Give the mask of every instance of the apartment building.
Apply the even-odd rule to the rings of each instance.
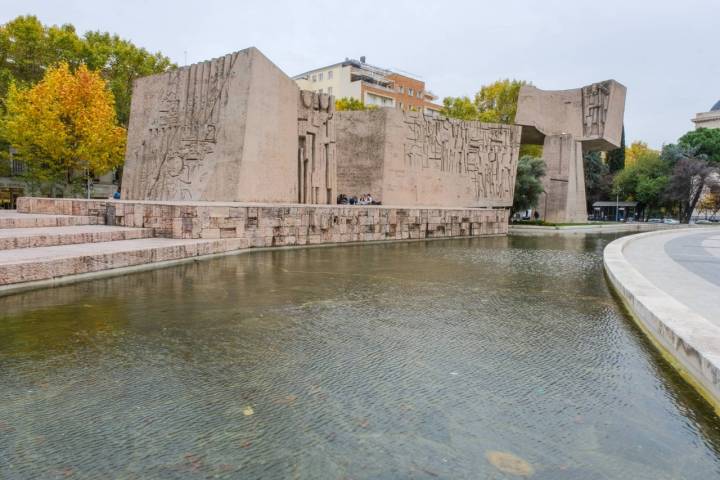
[[[405,111],[412,110],[422,111],[430,115],[437,115],[443,106],[436,103],[437,97],[427,89],[423,81],[412,77],[368,64],[363,56],[360,60],[348,59],[342,62],[313,70],[298,75],[293,78],[301,89],[331,94],[338,98],[348,97],[363,101],[367,105],[374,105],[380,107],[398,108]]]

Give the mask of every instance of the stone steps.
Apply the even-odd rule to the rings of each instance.
[[[6,250],[76,244],[105,242],[149,238],[153,237],[153,230],[148,228],[139,228],[117,227],[101,225],[77,225],[73,226],[16,228],[0,228],[0,250]]]
[[[247,248],[247,241],[242,239],[191,240],[186,239],[145,238],[139,239],[30,248],[7,250],[0,250],[0,294],[5,287],[30,282],[54,279],[70,275],[84,274],[125,267],[129,267],[158,262],[177,260]]]
[[[81,225],[96,225],[100,223],[98,217],[92,216],[66,215],[36,214],[30,214],[18,213],[14,211],[0,210],[0,229],[5,229],[49,227],[61,227]]]

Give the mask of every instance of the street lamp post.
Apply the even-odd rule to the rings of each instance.
[[[619,193],[616,193],[616,216],[615,221],[618,222],[619,220]]]

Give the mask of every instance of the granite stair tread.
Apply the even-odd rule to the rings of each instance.
[[[209,242],[209,240],[157,238],[148,238],[144,239],[120,240],[111,242],[87,243],[41,247],[27,249],[9,250],[0,251],[0,269],[3,265],[27,262],[49,261],[57,259],[89,256],[151,249],[161,247],[195,245]]]
[[[55,227],[81,225],[96,225],[101,223],[96,216],[74,215],[59,215],[34,213],[30,214],[26,213],[19,213],[13,210],[0,210],[0,229],[4,229],[48,227]]]
[[[216,239],[210,240],[190,239],[144,238],[138,239],[18,249],[0,251],[0,286],[26,282],[44,280],[71,275],[75,275],[125,267],[129,267],[158,262],[177,260],[235,250],[247,247],[247,242],[241,239]]]
[[[103,242],[145,238],[153,237],[153,230],[149,228],[120,227],[100,225],[76,225],[74,226],[49,227],[5,228],[0,230],[0,250],[54,246],[74,244]]]

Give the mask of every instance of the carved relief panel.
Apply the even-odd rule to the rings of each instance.
[[[518,127],[509,125],[485,124],[479,122],[426,116],[419,112],[404,112],[406,135],[404,146],[406,168],[428,169],[468,178],[474,187],[474,194],[477,202],[497,200],[512,200],[520,140]]]
[[[599,82],[582,88],[583,120],[583,137],[602,137],[604,133],[610,94],[610,87],[609,82]]]
[[[218,129],[220,129],[220,111],[227,98],[229,84],[237,54],[232,54],[221,58],[197,64],[168,73],[168,81],[161,94],[157,109],[150,114],[148,131],[139,147],[132,152],[140,169],[136,178],[139,198],[154,200],[196,200],[205,187],[210,172],[207,163],[216,146]]]
[[[299,94],[298,107],[298,203],[319,204],[332,204],[336,203],[337,188],[336,141],[334,124],[335,100],[331,95],[302,90]]]

